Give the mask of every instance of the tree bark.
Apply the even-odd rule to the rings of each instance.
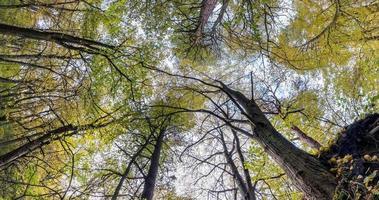
[[[71,133],[67,135],[71,135],[79,131],[87,130],[96,128],[100,128],[106,126],[107,124],[94,125],[90,124],[81,126],[74,126],[70,124],[69,124],[47,132],[41,136],[24,144],[17,148],[5,154],[0,156],[0,168],[1,168],[22,157],[30,153],[39,148],[43,147],[43,146],[48,144],[52,141],[57,140],[61,138],[62,134],[71,132]],[[28,138],[27,137],[22,139],[23,140],[27,140]],[[17,140],[18,142],[22,140]],[[3,142],[1,143],[5,143],[7,142]]]
[[[0,23],[0,34],[11,35],[16,36],[33,39],[54,42],[58,44],[75,44],[87,47],[92,49],[98,47],[111,48],[109,49],[115,48],[114,46],[95,41],[66,34],[57,32],[37,30],[32,28],[27,28],[10,25],[2,23]]]
[[[0,82],[5,83],[20,83],[24,81],[18,80],[16,80],[3,77],[0,77]]]
[[[143,200],[144,199],[151,200],[153,199],[156,182],[157,177],[158,175],[159,163],[163,141],[165,130],[161,130],[157,138],[154,148],[151,158],[149,170],[147,175],[145,179],[144,188],[141,196]]]
[[[195,43],[199,43],[203,36],[205,26],[207,23],[209,19],[209,18],[212,14],[215,7],[217,3],[217,0],[203,0],[202,2],[202,6],[200,12],[199,21],[197,27],[195,31],[195,35],[196,39],[195,38]]]
[[[253,139],[257,141],[272,158],[285,172],[297,188],[303,192],[307,199],[327,200],[332,199],[336,185],[335,177],[328,171],[327,167],[322,164],[320,160],[298,148],[280,134],[272,125],[254,101],[247,98],[241,93],[231,89],[222,83],[222,88],[223,90],[241,111],[252,123],[254,130],[254,134]]]
[[[74,131],[78,128],[71,125],[67,125],[48,132],[42,136],[23,145],[5,154],[0,156],[0,168],[4,166],[33,151],[36,149],[41,147],[51,142],[51,139],[55,136],[65,132]]]
[[[312,148],[317,149],[317,150],[320,149],[321,145],[320,143],[319,143],[311,137],[310,137],[307,135],[299,128],[295,125],[294,124],[291,128],[295,133],[300,140],[308,145]]]
[[[54,8],[54,6],[63,6],[61,7],[56,7],[62,9],[64,5],[76,3],[78,3],[81,1],[77,0],[71,0],[73,1],[56,2],[56,1],[53,3],[40,3],[38,2],[34,3],[30,3],[12,4],[8,4],[6,5],[2,4],[0,5],[0,9],[11,9],[20,8],[31,7],[38,6],[43,7]],[[23,2],[22,0],[21,2]]]

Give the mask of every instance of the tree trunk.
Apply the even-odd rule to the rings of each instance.
[[[209,18],[212,14],[215,7],[217,3],[217,0],[203,0],[202,3],[202,7],[201,7],[199,19],[197,27],[195,31],[195,43],[198,44],[203,37],[205,25],[206,25],[209,19]]]
[[[0,156],[0,168],[25,155],[35,150],[36,149],[41,147],[51,142],[53,137],[65,132],[74,131],[78,128],[71,125],[67,126],[61,127],[54,130],[48,132],[42,136],[23,145],[5,154]]]
[[[149,170],[147,175],[145,179],[144,188],[141,196],[143,200],[144,199],[151,200],[153,199],[156,181],[156,179],[158,175],[159,163],[161,151],[163,143],[163,141],[165,130],[161,130],[157,138],[151,158]]]
[[[108,123],[104,124],[96,125],[91,124],[80,126],[74,126],[70,124],[69,125],[63,126],[53,130],[47,132],[41,136],[24,144],[17,148],[5,154],[0,156],[0,168],[1,168],[18,159],[30,153],[39,148],[43,147],[43,146],[48,144],[52,141],[57,140],[64,134],[66,136],[75,134],[78,131],[82,131],[96,128],[100,128],[106,126]],[[20,140],[16,139],[11,142],[13,142],[17,141],[18,142],[24,141],[28,139],[28,137],[25,137],[21,139]],[[7,142],[2,142],[2,144],[7,144]]]
[[[327,200],[332,199],[336,185],[335,176],[329,172],[326,166],[322,164],[320,160],[298,148],[285,138],[278,132],[276,130],[265,116],[254,101],[247,98],[241,93],[231,89],[225,85],[221,85],[223,90],[239,108],[244,115],[251,121],[254,129],[254,138],[285,172],[297,188],[302,191],[307,199]]]
[[[234,177],[233,177],[237,183],[238,189],[243,197],[244,200],[254,200],[250,198],[249,199],[249,194],[247,186],[240,173],[239,172],[237,167],[234,162],[232,158],[232,156],[228,151],[224,138],[223,133],[221,133],[220,136],[224,152],[224,155],[229,166],[229,167],[231,170]]]
[[[16,80],[3,77],[0,77],[0,82],[5,83],[21,83],[24,81],[20,80]]]
[[[247,168],[245,168],[245,159],[242,152],[240,142],[237,133],[234,129],[231,129],[232,132],[236,142],[236,148],[238,155],[240,159],[241,165],[242,165],[245,178],[246,183],[247,185],[248,191],[247,195],[249,200],[254,200],[256,199],[255,194],[255,189],[252,184],[252,180],[249,172]]]
[[[25,28],[6,24],[0,23],[0,34],[11,35],[16,36],[33,39],[48,41],[54,42],[58,44],[74,44],[84,46],[90,48],[102,47],[107,48],[114,48],[114,46],[113,46],[92,40],[87,39],[74,36],[62,33],[57,32],[47,31],[38,30],[30,28]]]
[[[149,135],[145,142],[137,151],[131,158],[130,161],[125,169],[125,170],[117,186],[116,187],[111,199],[111,200],[115,200],[117,199],[122,186],[129,173],[131,168],[133,164],[140,155],[145,148],[147,147],[150,142],[150,139],[152,135]]]

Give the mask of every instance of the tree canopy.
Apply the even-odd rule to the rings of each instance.
[[[0,7],[0,199],[170,199],[174,200],[205,199],[375,199],[379,198],[379,45],[379,3],[374,0],[243,0],[239,1],[219,0],[185,1],[173,0],[159,1],[107,0],[2,0]]]

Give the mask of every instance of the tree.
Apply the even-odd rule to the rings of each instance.
[[[0,196],[7,198],[147,198],[166,198],[257,199],[271,198],[286,199],[299,199],[298,190],[308,199],[377,199],[378,152],[376,148],[378,137],[378,115],[374,114],[378,107],[378,60],[377,3],[373,1],[280,1],[275,0],[255,1],[147,1],[60,0],[56,1],[42,0],[30,1],[8,0],[0,3],[0,100],[0,181],[5,187],[1,189]],[[197,173],[195,182],[200,191],[184,192],[175,180],[184,162]],[[262,172],[266,168],[273,171]]]

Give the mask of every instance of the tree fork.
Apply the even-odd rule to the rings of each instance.
[[[116,187],[111,199],[111,200],[115,200],[117,199],[120,192],[122,186],[125,180],[126,180],[129,173],[131,169],[132,165],[145,148],[147,147],[150,142],[150,139],[152,135],[149,135],[145,142],[131,158],[130,161],[125,169],[123,174],[119,182]]]

